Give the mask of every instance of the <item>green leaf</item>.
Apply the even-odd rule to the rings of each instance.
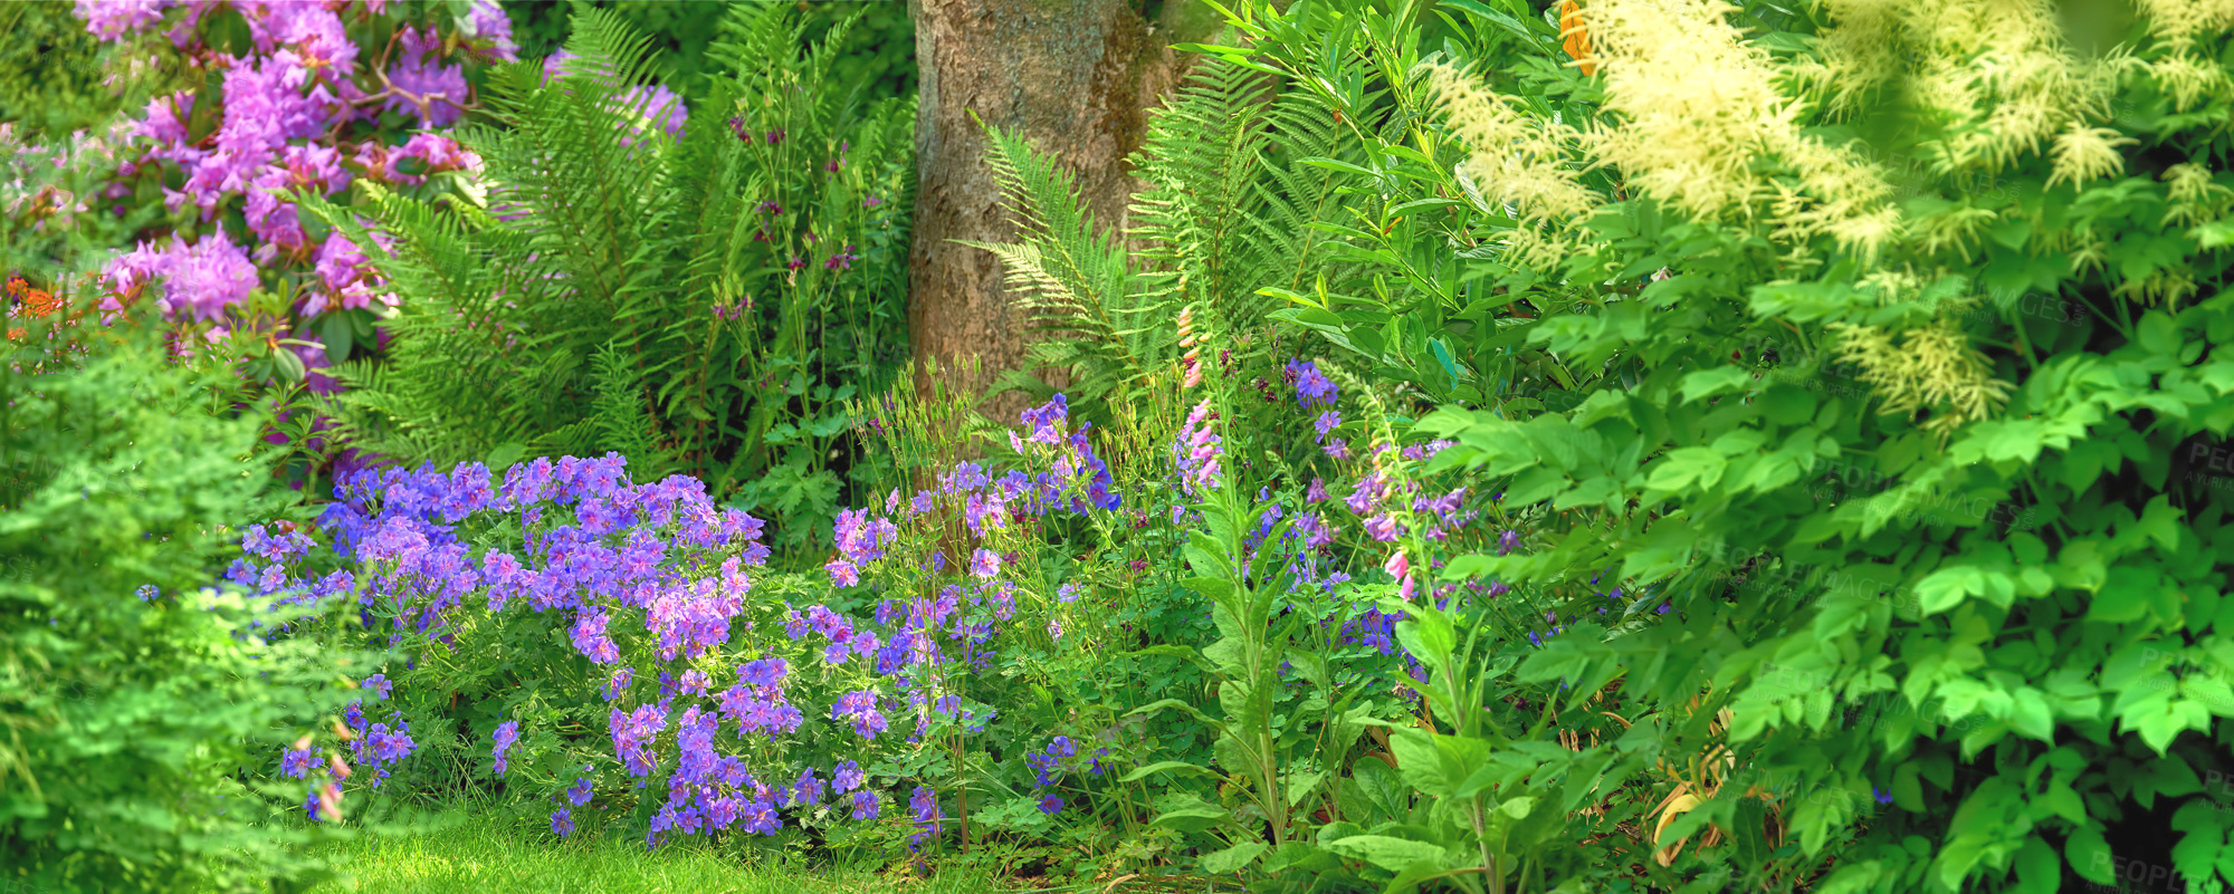
[[[1681,388],[1683,399],[1687,403],[1724,392],[1748,387],[1754,382],[1751,371],[1735,366],[1722,366],[1712,369],[1691,373],[1684,378]]]
[[[353,328],[348,313],[329,313],[323,317],[319,331],[329,363],[337,366],[347,360],[353,347]]]
[[[2100,831],[2091,827],[2082,827],[2074,830],[2067,836],[2065,844],[2065,856],[2074,870],[2082,877],[2097,884],[2107,885],[2113,883],[2115,877],[2110,848]]]
[[[271,354],[280,373],[288,382],[302,382],[306,375],[305,364],[297,354],[290,348],[283,347]]]
[[[507,442],[495,448],[489,455],[484,464],[492,474],[501,474],[519,461],[526,451],[525,445],[518,442]]]
[[[1184,771],[1206,775],[1215,776],[1213,771],[1195,764],[1178,760],[1165,760],[1139,767],[1121,778],[1119,782],[1133,782],[1158,773],[1173,771]]]
[[[1702,489],[1712,486],[1720,478],[1727,461],[1722,453],[1707,447],[1687,447],[1672,450],[1655,465],[1646,485],[1654,490],[1671,491],[1682,490],[1696,483]]]
[[[1774,422],[1781,425],[1795,425],[1803,423],[1812,418],[1817,407],[1816,398],[1812,392],[1792,385],[1780,384],[1770,388],[1763,394],[1760,403],[1764,413]]]
[[[2121,723],[2125,728],[2138,731],[2144,743],[2162,755],[2167,754],[2171,743],[2181,732],[2192,730],[2208,730],[2210,722],[2210,714],[2205,706],[2183,699],[2150,699],[2135,707],[2135,712],[2121,715]]]
[[[1230,811],[1214,805],[1200,804],[1166,811],[1155,818],[1153,824],[1177,829],[1184,832],[1202,831],[1230,820]]]
[[[1136,716],[1155,713],[1168,709],[1176,708],[1206,724],[1215,723],[1190,701],[1174,698],[1168,698],[1144,705],[1129,712],[1126,716]]]
[[[2012,729],[2020,735],[2046,742],[2053,740],[2053,716],[2045,698],[2039,690],[2027,686],[2012,693],[2012,702],[2008,721]]]
[[[1507,506],[1520,507],[1537,503],[1561,493],[1567,489],[1570,483],[1566,475],[1554,467],[1545,465],[1532,468],[1507,488],[1504,501]]]
[[[1401,871],[1421,862],[1440,864],[1444,860],[1445,852],[1441,846],[1419,841],[1380,835],[1354,835],[1332,841],[1327,846],[1329,850],[1341,855],[1363,860],[1387,870]]]
[[[1987,572],[1972,566],[1954,566],[1940,569],[1917,583],[1915,590],[1921,611],[1927,616],[1946,611],[1961,603],[1966,596],[1984,595],[1988,590]]]
[[[1422,793],[1438,796],[1457,796],[1475,769],[1488,762],[1490,754],[1489,742],[1465,736],[1434,734],[1415,728],[1396,729],[1391,735],[1390,748],[1397,760],[1399,773],[1406,783]]]
[[[1439,667],[1447,661],[1456,645],[1456,632],[1451,622],[1445,614],[1428,606],[1414,607],[1414,616],[1398,624],[1396,630],[1397,639],[1416,658],[1432,668]]]
[[[1252,863],[1270,848],[1265,842],[1250,841],[1234,845],[1224,849],[1204,855],[1201,859],[1202,870],[1216,876],[1240,871]]]
[[[2135,331],[2136,341],[2143,350],[2154,355],[2169,357],[2178,354],[2179,338],[2176,325],[2170,315],[2160,310],[2154,310],[2145,314],[2137,325]]]
[[[2112,569],[2110,577],[2114,583],[2093,594],[2084,618],[2088,621],[2116,624],[2131,622],[2142,618],[2148,611],[2153,590],[2157,584],[2154,572],[2121,564]]]

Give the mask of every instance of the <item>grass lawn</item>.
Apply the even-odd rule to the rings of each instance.
[[[319,888],[319,892],[360,891],[369,894],[415,894],[419,892],[486,894],[561,894],[565,892],[701,892],[875,894],[951,894],[1015,890],[1012,883],[958,869],[947,869],[928,879],[901,878],[839,868],[800,869],[779,865],[751,865],[706,848],[679,842],[648,852],[641,841],[613,836],[563,842],[526,835],[503,820],[451,813],[436,830],[401,836],[367,836],[341,846],[339,861],[348,878]]]

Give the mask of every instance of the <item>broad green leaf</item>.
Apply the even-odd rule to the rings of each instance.
[[[1397,638],[1414,657],[1435,669],[1447,662],[1457,642],[1455,630],[1447,615],[1428,606],[1420,606],[1414,610],[1414,616],[1398,624],[1396,630]]]
[[[1204,871],[1213,875],[1220,875],[1241,871],[1269,849],[1269,845],[1263,842],[1247,841],[1204,855],[1201,859],[1201,865]]]
[[[1381,835],[1355,835],[1329,842],[1328,849],[1336,853],[1362,860],[1390,871],[1401,871],[1421,862],[1440,864],[1445,858],[1444,848],[1430,843]]]
[[[2101,832],[2087,825],[2073,830],[2066,836],[2064,855],[2072,867],[2081,877],[2100,885],[2111,885],[2115,880],[2114,868],[2109,847]]]
[[[1214,722],[1192,703],[1181,699],[1167,698],[1141,706],[1129,712],[1126,716],[1134,716],[1158,713],[1163,710],[1176,708],[1206,724],[1214,724]]]
[[[1723,366],[1692,373],[1684,378],[1681,388],[1683,399],[1687,403],[1728,391],[1749,387],[1754,383],[1753,374],[1745,368],[1734,366]]]
[[[1190,762],[1175,760],[1166,760],[1157,762],[1140,767],[1127,774],[1118,781],[1123,782],[1133,782],[1158,773],[1180,771],[1215,776],[1213,771]]]
[[[1981,595],[1985,590],[1984,573],[1973,566],[1957,566],[1940,569],[1917,583],[1914,590],[1922,612],[1927,615],[1938,614],[1958,605],[1966,595]]]
[[[329,313],[321,320],[320,335],[329,364],[338,365],[347,360],[351,353],[354,339],[350,315],[346,313]]]
[[[1232,815],[1224,808],[1205,804],[1166,811],[1155,818],[1153,824],[1177,829],[1188,832],[1201,831],[1229,821]]]
[[[1722,453],[1706,447],[1688,447],[1671,451],[1656,464],[1646,484],[1653,489],[1665,491],[1679,491],[1695,485],[1701,488],[1711,487],[1719,478],[1727,461]]]

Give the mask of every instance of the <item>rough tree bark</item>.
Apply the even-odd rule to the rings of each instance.
[[[1040,151],[1053,153],[1076,178],[1100,227],[1121,227],[1136,183],[1124,162],[1144,134],[1149,109],[1183,76],[1184,55],[1169,49],[1172,43],[1203,39],[1215,26],[1214,14],[1196,3],[1170,0],[1153,23],[1144,16],[1137,0],[909,0],[916,27],[920,87],[916,135],[919,175],[910,258],[909,327],[915,362],[936,358],[943,370],[962,357],[978,357],[983,369],[964,386],[986,388],[1004,371],[1022,368],[1025,351],[1023,320],[1004,292],[999,261],[983,250],[955,244],[953,240],[1000,242],[1014,239],[1014,227],[986,157],[983,124],[1019,130]],[[1022,394],[1009,394],[981,407],[995,418],[1010,418],[1025,404]]]

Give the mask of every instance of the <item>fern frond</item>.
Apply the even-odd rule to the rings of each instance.
[[[996,129],[988,132],[988,159],[1012,211],[1021,239],[1011,244],[962,243],[990,251],[1004,263],[1005,281],[1036,335],[1033,358],[1071,374],[1078,397],[1091,401],[1108,396],[1097,383],[1111,382],[1110,391],[1121,391],[1122,383],[1142,379],[1154,365],[1171,362],[1169,341],[1155,337],[1162,327],[1144,324],[1147,318],[1170,308],[1152,282],[1135,274],[1116,235],[1099,229],[1068,175],[1050,158],[1034,151],[1019,134]]]

